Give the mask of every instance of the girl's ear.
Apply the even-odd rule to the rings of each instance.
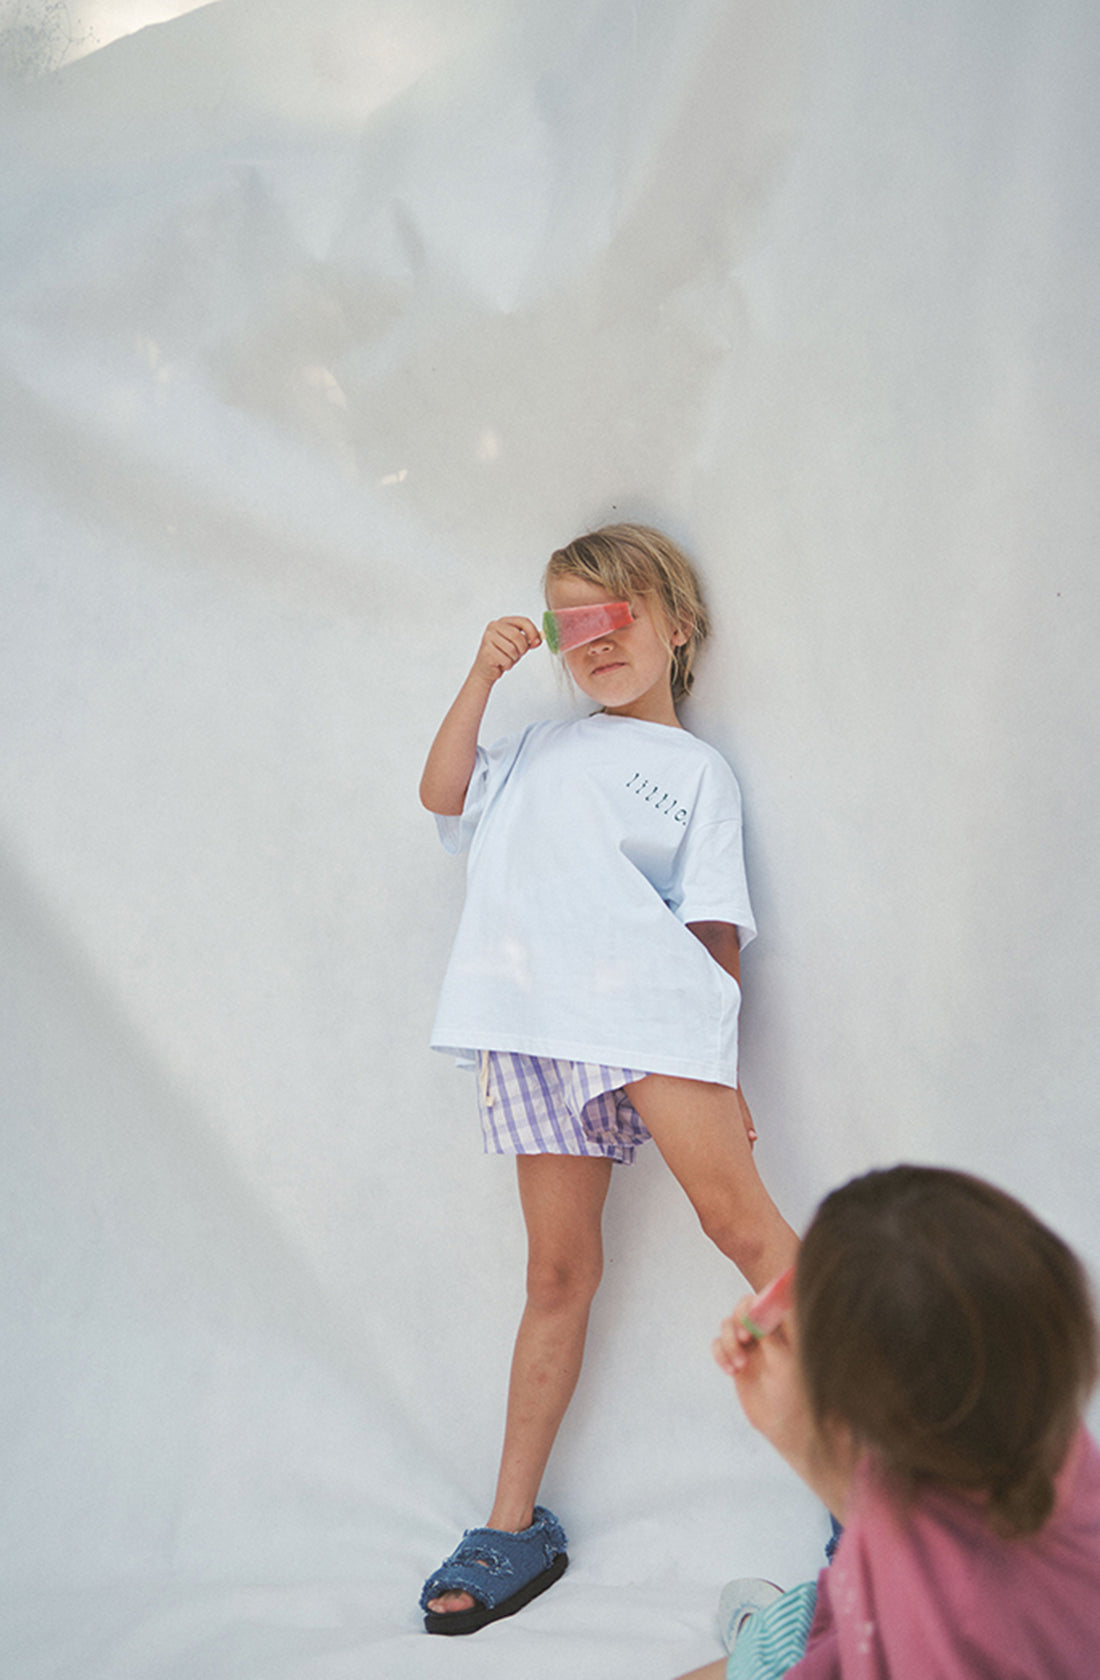
[[[673,628],[670,639],[672,647],[682,647],[690,638],[692,627],[688,625],[687,629],[680,627]]]

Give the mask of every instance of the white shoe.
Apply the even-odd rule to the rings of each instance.
[[[754,1612],[765,1608],[782,1596],[782,1589],[773,1583],[757,1578],[742,1578],[729,1581],[722,1590],[719,1601],[718,1613],[719,1633],[726,1650],[731,1652],[744,1624]]]

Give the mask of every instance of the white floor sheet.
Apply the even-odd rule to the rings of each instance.
[[[524,1261],[512,1165],[480,1156],[472,1082],[425,1047],[463,883],[415,798],[422,756],[491,616],[539,612],[538,577],[550,549],[590,525],[632,516],[667,526],[700,560],[716,630],[686,722],[730,757],[745,790],[749,871],[761,932],[745,961],[744,1072],[765,1178],[794,1224],[853,1172],[906,1158],[963,1165],[1022,1195],[1098,1264],[1098,824],[1098,16],[1091,0],[823,0],[224,0],[0,89],[0,728],[0,1101],[3,1109],[2,1680],[663,1680],[716,1656],[714,1600],[728,1575],[806,1579],[820,1564],[824,1514],[742,1421],[707,1349],[739,1287],[654,1152],[615,1175],[589,1360],[543,1492],[570,1532],[573,1567],[552,1594],[473,1640],[428,1639],[415,1608],[422,1577],[488,1509]],[[488,735],[576,704],[539,653],[494,694]]]

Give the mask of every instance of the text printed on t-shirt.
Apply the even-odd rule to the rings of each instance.
[[[646,803],[653,804],[654,809],[670,816],[678,823],[686,826],[689,815],[689,809],[683,806],[672,796],[664,792],[655,784],[650,782],[639,772],[635,772],[625,785],[630,790],[643,797]]]

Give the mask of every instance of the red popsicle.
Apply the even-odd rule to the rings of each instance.
[[[543,629],[547,644],[553,653],[562,653],[591,641],[611,631],[624,628],[634,621],[629,603],[624,601],[563,608],[555,612],[547,611],[543,618]]]
[[[792,1305],[795,1270],[793,1266],[778,1277],[756,1296],[742,1315],[740,1321],[743,1327],[757,1340],[765,1338],[776,1330]]]

